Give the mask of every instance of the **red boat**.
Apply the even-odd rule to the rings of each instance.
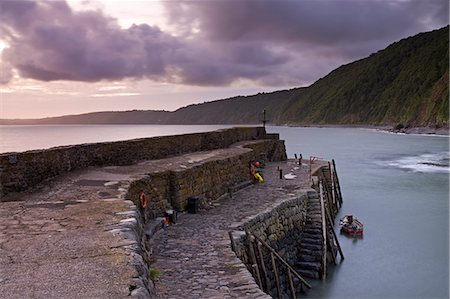
[[[353,217],[353,215],[345,215],[340,221],[341,228],[341,232],[343,232],[351,236],[362,236],[363,234],[363,225],[358,219]]]

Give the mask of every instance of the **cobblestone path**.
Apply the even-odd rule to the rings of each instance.
[[[135,165],[92,168],[72,172],[45,183],[37,190],[7,195],[0,204],[0,298],[126,298],[129,294],[130,279],[137,275],[129,263],[129,259],[122,247],[130,245],[128,241],[109,232],[115,225],[128,217],[126,213],[134,204],[123,199],[130,182],[141,177],[147,173],[179,168],[185,165],[193,165],[217,158],[235,155],[250,150],[242,148],[233,147],[205,152],[197,152],[164,159],[145,161]]]
[[[228,233],[229,228],[252,217],[286,199],[290,196],[310,188],[309,175],[309,168],[306,164],[300,167],[294,161],[272,163],[263,170],[265,182],[261,184],[252,185],[233,194],[231,198],[224,198],[215,203],[213,208],[194,214],[184,214],[179,217],[177,223],[157,232],[153,239],[154,256],[156,260],[153,267],[161,270],[162,274],[155,286],[159,296],[165,298],[271,298],[258,288],[253,278],[231,249]],[[277,167],[283,168],[283,176],[291,172],[296,177],[292,179],[280,179]]]

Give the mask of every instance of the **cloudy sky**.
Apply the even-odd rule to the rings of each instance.
[[[446,26],[449,22],[449,5],[447,0],[300,0],[294,1],[272,0],[168,0],[154,1],[86,0],[50,1],[0,0],[0,118],[30,118],[109,110],[154,109],[173,110],[184,105],[228,97],[309,85],[339,66],[367,56],[402,38]]]

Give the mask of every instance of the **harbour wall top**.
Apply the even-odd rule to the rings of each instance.
[[[58,147],[49,149],[28,151],[19,153],[5,153],[0,155],[0,201],[7,193],[24,191],[58,175],[75,170],[93,166],[130,165],[143,160],[159,159],[180,154],[228,147],[232,144],[241,141],[263,139],[278,139],[278,134],[267,134],[264,127],[234,127],[236,128],[224,129],[210,132],[136,139],[123,141],[86,144]]]

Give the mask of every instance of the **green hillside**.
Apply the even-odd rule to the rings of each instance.
[[[289,102],[278,120],[282,122],[301,124],[309,123],[320,124],[373,124],[377,125],[402,123],[414,126],[440,125],[448,124],[449,98],[448,90],[449,74],[449,26],[442,29],[420,34],[400,41],[367,58],[342,66],[316,82]]]
[[[284,105],[292,99],[296,90],[301,90],[300,88],[269,93],[261,93],[251,96],[242,96],[221,100],[199,104],[191,105],[181,108],[173,112],[169,120],[171,123],[184,124],[250,124],[261,123],[262,119],[262,110],[267,109],[267,117],[271,122],[275,122],[283,111]]]
[[[274,124],[308,125],[323,124],[382,125],[401,125],[414,127],[429,126],[448,126],[449,122],[449,26],[443,28],[404,39],[368,57],[340,67],[308,87],[259,94],[251,96],[241,96],[183,107],[173,112],[157,111],[101,112],[35,120],[0,120],[0,124],[36,123],[41,124],[107,124],[249,124],[261,122],[263,109],[266,109],[269,121]]]
[[[395,125],[400,124],[418,126],[448,125],[449,98],[448,93],[449,71],[449,26],[427,33],[422,33],[395,43],[383,50],[366,58],[340,67],[308,87],[244,97],[239,97],[183,107],[174,112],[169,119],[171,123],[195,123],[199,124],[220,123],[258,123],[261,119],[261,110],[266,109],[272,122],[277,124],[345,124]]]

